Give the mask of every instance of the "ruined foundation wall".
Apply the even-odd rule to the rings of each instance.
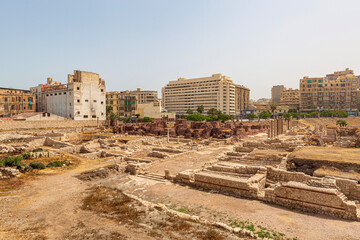
[[[347,200],[344,194],[335,189],[329,189],[307,186],[307,185],[295,182],[290,182],[278,185],[273,188],[269,188],[265,190],[265,201],[284,206],[291,208],[314,212],[317,213],[334,216],[347,219],[355,220],[359,220],[357,214],[357,209],[355,203]]]

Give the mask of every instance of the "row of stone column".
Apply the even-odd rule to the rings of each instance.
[[[278,137],[276,136],[280,135],[284,133],[283,121],[283,117],[271,120],[270,121],[270,128],[268,130],[268,137],[272,139],[273,138]]]

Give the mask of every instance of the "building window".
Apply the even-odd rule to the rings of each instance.
[[[101,89],[101,92],[104,92],[104,89]]]
[[[93,102],[97,102],[97,100],[93,100]]]
[[[77,100],[78,104],[80,101],[78,98]]]
[[[58,93],[53,94],[56,96],[57,94]]]
[[[78,88],[77,86],[77,90],[80,90],[79,86]]]
[[[77,114],[80,114],[80,111],[77,111]]]
[[[62,93],[59,93],[59,95],[62,95]]]
[[[66,92],[62,93],[65,95],[66,95]]]
[[[101,101],[101,105],[102,104],[105,102]]]
[[[85,115],[82,117],[87,118],[88,118],[88,115]]]
[[[89,102],[89,100],[85,100],[85,102]]]
[[[102,117],[104,114],[105,113],[101,113]]]
[[[96,115],[92,115],[92,118],[96,118]]]

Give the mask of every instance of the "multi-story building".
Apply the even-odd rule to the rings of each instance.
[[[309,111],[307,112],[318,110],[320,111],[325,110],[343,110],[353,114],[357,112],[357,107],[360,83],[360,77],[354,75],[353,71],[346,68],[345,71],[339,71],[332,74],[329,74],[324,77],[314,78],[305,77],[300,80],[300,111]]]
[[[249,111],[247,112],[251,113],[256,114],[254,115],[260,116],[261,113],[265,111],[272,113],[271,105],[267,104],[263,105],[261,105],[251,106],[249,107]],[[284,114],[288,112],[291,108],[288,106],[277,106],[277,107],[274,111],[274,113],[275,115]]]
[[[237,85],[235,85],[235,115],[237,115],[237,116],[243,113],[244,111],[245,110],[249,108],[250,96],[250,90],[247,88],[243,86]]]
[[[53,81],[52,78],[47,78],[47,84],[39,84],[38,86],[30,88],[30,92],[34,95],[37,103],[36,106],[36,112],[45,112],[46,110],[46,102],[45,100],[46,94],[42,94],[44,93],[48,90],[62,89],[66,88],[66,86],[61,84],[61,82],[59,81]]]
[[[282,91],[280,99],[280,105],[284,106],[288,106],[292,109],[296,109],[299,110],[300,102],[300,93],[298,89],[291,89],[293,88],[286,89],[286,88]]]
[[[137,106],[137,96],[130,93],[130,91],[123,91],[121,92],[107,92],[106,95],[106,102],[107,106],[111,106],[113,110],[112,110],[117,116],[122,117],[131,117],[135,115],[136,114]]]
[[[219,110],[226,114],[235,116],[239,110],[236,110],[244,108],[249,101],[249,93],[243,95],[247,103],[241,103],[241,95],[238,100],[235,93],[250,91],[245,88],[236,90],[236,86],[230,78],[230,77],[219,74],[214,74],[210,77],[198,78],[189,79],[181,78],[175,81],[170,81],[162,90],[163,105],[165,109],[172,112],[176,112],[176,114],[185,114],[188,109],[196,111],[198,106],[203,105],[205,114],[209,109],[214,108]],[[237,99],[238,103],[236,103]]]
[[[273,86],[271,90],[271,102],[276,104],[279,105],[280,103],[281,94],[282,92],[285,88],[283,85],[276,85],[278,86]]]
[[[25,90],[8,88],[0,88],[0,116],[11,116],[15,114],[30,112],[35,112],[36,110],[36,100],[35,100],[33,95],[31,94],[29,90]]]
[[[158,95],[157,91],[142,90],[141,88],[137,88],[137,90],[129,91],[124,91],[127,92],[131,95],[135,95],[137,98],[137,103],[141,104],[145,103],[154,102],[158,101]]]
[[[76,70],[75,70],[73,75],[68,74],[68,84],[60,84],[60,82],[52,82],[52,78],[48,79],[48,84],[39,86],[32,88],[33,93],[40,99],[41,105],[39,109],[44,112],[52,113],[56,115],[77,120],[106,120],[105,85],[105,81],[98,76],[100,74]]]

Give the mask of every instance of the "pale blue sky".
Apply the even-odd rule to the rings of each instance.
[[[44,82],[48,76],[66,83],[67,75],[77,69],[99,73],[106,80],[107,90],[123,90],[140,88],[159,91],[167,82],[182,77],[187,78],[209,76],[214,73],[221,73],[231,77],[235,82],[251,88],[251,98],[270,97],[271,86],[281,84],[297,89],[299,80],[304,76],[320,76],[348,67],[355,70],[355,74],[360,74],[360,34],[359,30],[360,18],[360,1],[270,0],[142,0],[114,1],[106,0],[90,1],[0,0],[0,87],[28,88]]]

